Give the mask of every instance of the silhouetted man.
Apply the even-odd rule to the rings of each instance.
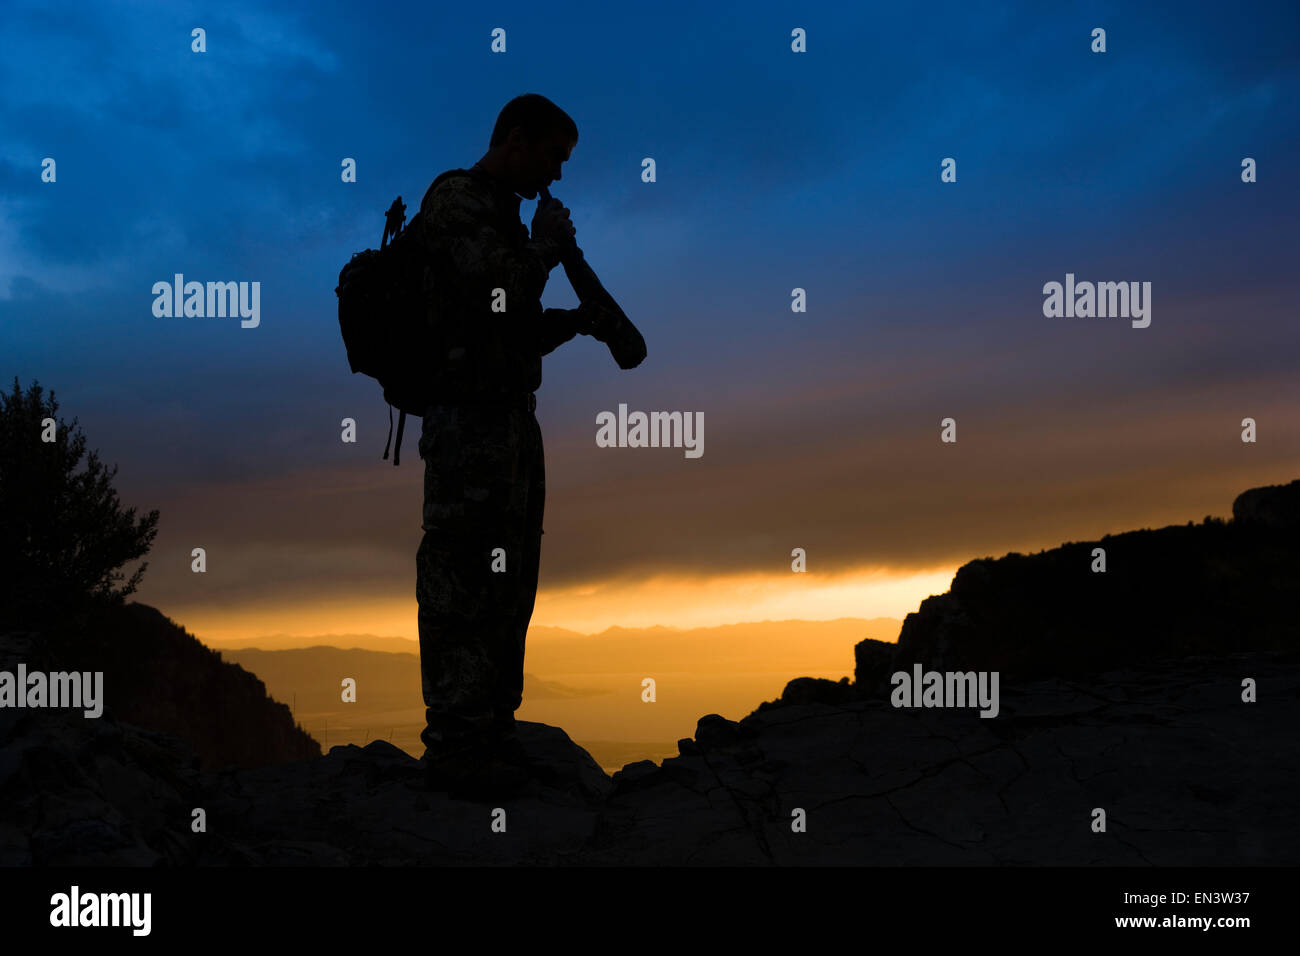
[[[387,246],[390,239],[395,237],[400,233],[406,218],[405,212],[406,208],[399,194],[385,214],[386,221],[384,233],[381,242],[381,249]]]
[[[543,356],[579,333],[604,335],[613,319],[601,306],[543,310],[539,300],[549,274],[576,232],[560,201],[538,204],[530,236],[519,217],[520,202],[557,180],[578,138],[574,120],[547,98],[528,93],[509,102],[498,117],[487,153],[470,170],[451,170],[434,180],[421,204],[431,281],[430,304],[434,346],[430,361],[430,389],[436,396],[423,421],[419,450],[425,462],[424,535],[417,556],[417,590],[423,693],[426,707],[425,758],[433,784],[508,793],[528,780],[528,761],[514,733],[514,713],[522,701],[524,644],[538,579],[545,490],[542,436],[534,412]]]

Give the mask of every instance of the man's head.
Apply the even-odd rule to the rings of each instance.
[[[530,93],[512,99],[500,112],[491,137],[489,150],[478,164],[507,183],[517,193],[527,199],[536,198],[539,189],[561,179],[561,165],[568,160],[578,138],[578,130],[571,117],[546,97]]]

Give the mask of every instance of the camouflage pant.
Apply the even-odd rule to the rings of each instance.
[[[538,578],[545,492],[543,445],[539,425],[529,405],[517,400],[513,405],[437,405],[425,415],[418,451],[425,462],[424,535],[417,554],[417,591],[422,683],[427,725],[420,738],[432,750],[487,738],[504,724],[511,724],[522,699],[525,634],[533,611]]]

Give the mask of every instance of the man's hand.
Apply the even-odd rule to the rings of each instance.
[[[604,343],[613,332],[620,320],[618,313],[597,301],[591,300],[581,303],[578,309],[579,317],[579,332],[589,335]]]
[[[552,238],[564,243],[572,242],[577,232],[569,217],[569,210],[563,206],[558,199],[553,198],[548,202],[539,202],[532,223],[532,239]]]

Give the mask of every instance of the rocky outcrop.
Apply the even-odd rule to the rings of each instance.
[[[1207,519],[1206,523],[1108,535],[1098,541],[1073,543],[1035,554],[975,560],[959,568],[947,593],[928,598],[905,619],[896,645],[866,640],[855,648],[855,687],[861,696],[878,696],[888,685],[890,675],[918,663],[928,670],[1000,671],[1003,681],[1085,676],[1120,666],[1255,650],[1289,650],[1300,646],[1300,549],[1293,534],[1268,521]],[[1105,572],[1093,571],[1097,548],[1104,550]]]
[[[1300,862],[1300,804],[1294,799],[1300,719],[1300,550],[1281,518],[1289,506],[1271,494],[1245,500],[1234,521],[1133,532],[1039,553],[973,561],[958,571],[949,593],[928,599],[904,623],[898,644],[867,640],[855,647],[856,682],[796,679],[781,697],[738,722],[707,714],[672,759],[631,763],[610,778],[559,728],[521,721],[520,740],[540,770],[526,790],[508,799],[471,802],[425,786],[421,762],[386,743],[332,748],[324,757],[223,768],[174,736],[133,726],[122,711],[139,694],[144,718],[161,722],[170,705],[195,704],[177,725],[201,736],[192,715],[223,706],[206,682],[227,680],[179,665],[156,619],[148,647],[165,658],[136,685],[126,673],[97,721],[69,711],[0,709],[0,865],[731,864],[1295,865]],[[986,720],[976,708],[893,707],[888,674],[915,663],[927,670],[1000,672],[998,716]],[[66,660],[66,651],[28,633],[0,636],[0,663]],[[247,735],[279,718],[249,693],[218,713]],[[124,632],[97,652],[94,639],[81,650],[84,661],[144,660]],[[1105,549],[1106,572],[1092,571],[1096,547]],[[161,678],[172,684],[151,698],[147,683]]]
[[[624,768],[602,817],[602,832],[582,857],[586,862],[671,864],[1070,865],[1184,865],[1300,862],[1300,807],[1292,797],[1300,744],[1287,729],[1300,715],[1300,656],[1249,654],[1185,660],[1177,665],[1124,669],[1082,681],[1048,680],[1003,687],[999,718],[982,720],[974,711],[894,709],[882,698],[837,705],[806,703],[755,714],[736,724],[707,717],[676,759]],[[1242,703],[1240,680],[1248,675],[1258,682],[1260,703]],[[1093,809],[1106,811],[1106,833],[1092,832]],[[806,814],[806,832],[795,832],[792,825],[799,810]]]
[[[1237,497],[1233,504],[1234,521],[1246,524],[1255,524],[1280,530],[1294,532],[1300,530],[1300,478],[1286,485],[1267,486],[1248,490]]]
[[[104,718],[96,721],[64,714],[0,711],[0,865],[75,865],[647,864],[666,865],[940,864],[1117,865],[1295,864],[1300,861],[1300,806],[1294,799],[1294,768],[1300,765],[1300,657],[1252,652],[1119,670],[1079,681],[1055,679],[1003,686],[1000,716],[982,720],[975,711],[894,709],[885,700],[791,704],[734,722],[709,714],[674,759],[629,764],[610,779],[560,729],[521,721],[521,741],[548,773],[515,798],[470,802],[424,787],[421,763],[385,742],[335,748],[318,760],[204,774],[184,743]],[[1241,680],[1257,682],[1258,703],[1241,701]],[[1092,830],[1096,808],[1106,811],[1106,832]],[[201,808],[207,832],[192,833],[191,822]]]

